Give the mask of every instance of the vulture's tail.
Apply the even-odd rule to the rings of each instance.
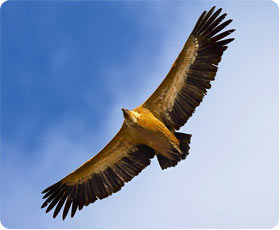
[[[174,134],[180,142],[179,146],[182,153],[181,155],[176,155],[176,159],[169,159],[159,154],[157,154],[158,161],[160,165],[161,168],[164,169],[171,167],[175,167],[180,161],[186,158],[189,153],[190,145],[189,147],[190,143],[191,136],[192,135],[183,133],[177,132],[174,133]]]

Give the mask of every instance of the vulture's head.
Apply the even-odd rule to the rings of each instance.
[[[137,112],[133,111],[131,111],[127,109],[122,108],[123,115],[126,123],[129,125],[137,124],[138,117],[139,117]]]

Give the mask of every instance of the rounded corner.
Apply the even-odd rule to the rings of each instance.
[[[273,229],[279,229],[279,215],[278,215],[275,220],[272,224],[270,228]]]
[[[269,1],[272,5],[276,5],[275,6],[279,13],[279,4],[278,6],[279,0],[271,0]]]
[[[1,1],[0,10],[1,12],[5,6],[6,8],[6,5],[11,1],[5,0],[3,1]]]

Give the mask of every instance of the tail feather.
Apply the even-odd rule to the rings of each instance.
[[[186,158],[189,153],[190,145],[189,147],[191,136],[192,135],[183,133],[176,132],[174,133],[176,137],[180,142],[179,147],[182,153],[183,154],[177,155],[173,154],[173,159],[169,159],[159,154],[157,154],[158,161],[160,165],[161,168],[164,169],[171,167],[175,167],[180,161]]]

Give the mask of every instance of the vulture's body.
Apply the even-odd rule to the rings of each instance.
[[[77,209],[81,209],[96,200],[105,198],[121,189],[124,184],[140,173],[145,167],[149,165],[152,158],[156,155],[162,169],[175,166],[189,154],[189,147],[191,135],[175,132],[186,123],[202,100],[207,90],[211,87],[210,83],[215,77],[221,57],[227,47],[226,45],[234,39],[223,39],[235,30],[229,30],[220,33],[232,20],[221,23],[227,14],[220,15],[221,9],[214,12],[214,6],[209,12],[204,11],[200,17],[186,43],[163,82],[145,103],[130,111],[123,108],[124,120],[122,127],[113,139],[96,155],[76,170],[58,182],[43,191],[45,201],[41,208],[48,206],[46,212],[55,207],[53,217],[55,218],[64,204],[63,216],[64,220],[71,206],[71,218],[75,215]]]

